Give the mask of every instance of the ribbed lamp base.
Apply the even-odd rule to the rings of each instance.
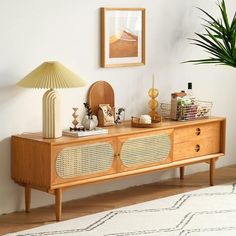
[[[60,123],[60,99],[58,94],[55,90],[51,89],[47,91],[46,92],[43,97],[43,138],[58,138],[62,136],[62,131]]]

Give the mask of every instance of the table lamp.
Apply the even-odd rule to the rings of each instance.
[[[43,128],[42,132],[44,138],[58,138],[62,136],[62,131],[60,121],[60,101],[58,93],[53,89],[81,87],[86,85],[85,81],[64,66],[60,63],[55,61],[51,61],[49,62],[45,62],[40,65],[16,84],[22,87],[28,88],[32,88],[49,89],[44,95],[42,101],[43,102],[42,109],[42,124]]]

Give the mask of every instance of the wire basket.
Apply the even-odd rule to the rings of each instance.
[[[212,102],[207,101],[203,101],[196,100],[193,104],[187,105],[178,105],[177,108],[177,113],[176,120],[182,121],[198,119],[206,118],[210,116],[211,116],[211,112],[213,104]],[[162,117],[166,119],[171,119],[171,104],[169,103],[161,103],[160,105],[160,109]]]
[[[164,103],[160,103],[160,113],[162,117],[162,118],[167,119],[171,119],[171,104],[166,102],[162,102]]]

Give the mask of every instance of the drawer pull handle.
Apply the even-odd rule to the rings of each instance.
[[[201,133],[201,129],[199,128],[197,128],[195,132],[195,133],[198,137]]]
[[[197,144],[195,147],[195,151],[198,152],[200,151],[200,145]]]

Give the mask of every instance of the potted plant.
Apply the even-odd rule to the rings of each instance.
[[[233,67],[236,67],[236,13],[235,13],[231,22],[229,20],[226,6],[224,0],[222,0],[217,3],[221,14],[219,19],[212,16],[204,10],[200,8],[197,8],[205,14],[207,18],[203,19],[206,23],[202,25],[206,28],[204,34],[196,33],[197,37],[196,39],[190,39],[194,45],[198,46],[202,48],[211,55],[209,58],[192,60],[186,61],[191,63],[198,64],[214,64],[225,65]]]

